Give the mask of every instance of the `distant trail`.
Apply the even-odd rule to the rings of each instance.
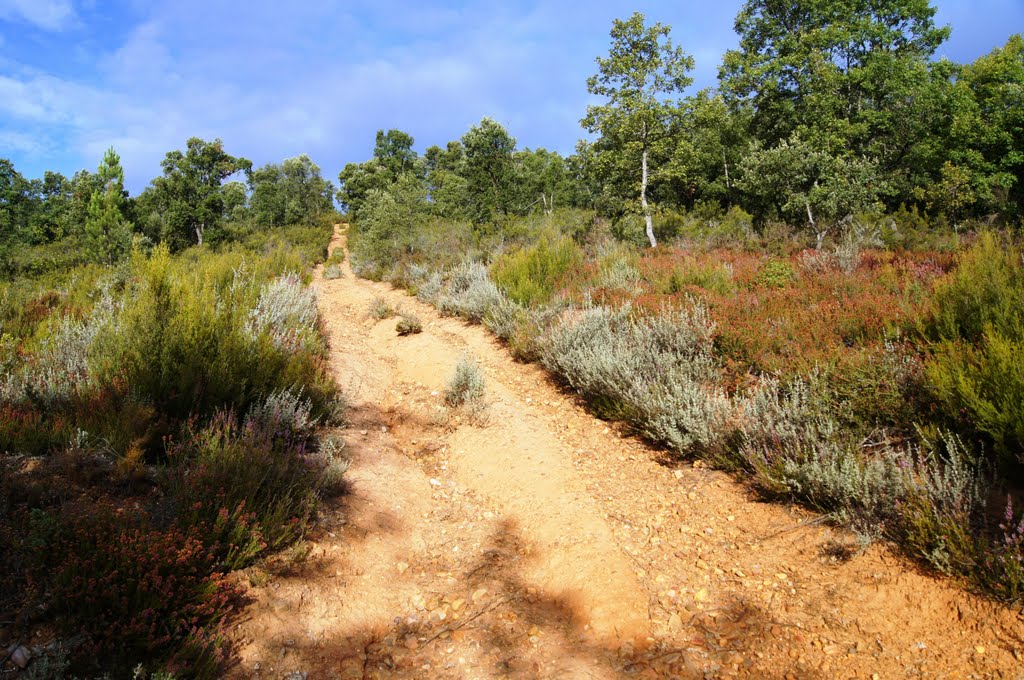
[[[287,556],[274,560],[268,574],[253,574],[253,602],[232,637],[241,658],[233,677],[397,677],[489,678],[494,677],[838,677],[1024,677],[1024,622],[1017,613],[966,594],[952,584],[921,575],[880,546],[843,560],[852,539],[815,521],[809,514],[752,501],[728,476],[689,465],[675,469],[658,464],[659,454],[587,414],[537,367],[516,363],[483,328],[439,316],[435,310],[384,284],[355,279],[346,261],[343,279],[316,282],[332,348],[332,369],[353,402],[349,427],[342,432],[352,457],[350,494],[330,505],[302,560]],[[460,355],[474,356],[486,373],[488,409],[484,421],[445,412],[441,393]],[[421,317],[424,333],[398,338],[394,319],[374,322],[366,312],[376,295]],[[345,247],[340,230],[331,247]]]

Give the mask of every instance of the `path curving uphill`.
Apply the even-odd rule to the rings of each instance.
[[[332,369],[351,400],[350,426],[341,433],[352,459],[348,495],[329,504],[322,522],[303,550],[278,558],[267,572],[253,573],[252,603],[230,636],[241,661],[231,672],[238,678],[359,678],[396,677],[487,678],[749,677],[766,678],[1024,677],[1024,620],[1018,612],[967,594],[953,584],[924,575],[879,545],[858,553],[852,538],[795,509],[758,503],[727,476],[698,466],[664,466],[657,452],[589,415],[538,367],[517,363],[485,329],[449,318],[388,285],[356,279],[346,261],[343,278],[316,282],[331,344]],[[478,361],[486,377],[487,409],[480,415],[445,410],[441,392],[463,353]],[[393,319],[373,320],[366,311],[375,296],[421,317],[423,333],[399,337]],[[331,248],[345,248],[345,234],[339,229]]]

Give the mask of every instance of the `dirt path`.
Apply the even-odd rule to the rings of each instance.
[[[518,364],[484,329],[447,318],[390,286],[356,279],[345,263],[343,279],[317,282],[332,344],[333,369],[352,400],[351,425],[342,432],[351,455],[350,493],[329,507],[317,532],[302,549],[280,559],[267,572],[253,573],[252,603],[232,637],[241,659],[231,675],[241,678],[510,677],[540,678],[699,677],[816,678],[979,677],[1024,678],[1024,618],[922,574],[878,546],[856,555],[853,540],[797,510],[755,502],[727,476],[695,466],[670,467],[657,463],[658,453],[590,416],[534,366]],[[464,352],[478,360],[486,375],[488,408],[483,419],[445,411],[441,391]],[[373,321],[366,311],[376,295],[422,318],[424,333],[399,338],[394,319]]]

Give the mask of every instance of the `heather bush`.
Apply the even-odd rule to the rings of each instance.
[[[188,671],[191,677],[216,677],[225,659],[219,626],[239,595],[237,589],[226,580],[208,537],[194,531],[154,528],[143,515],[117,512],[113,507],[70,506],[57,513],[34,512],[28,540],[41,548],[34,552],[38,562],[32,567],[30,585],[35,596],[46,603],[61,633],[69,637],[81,636],[85,643],[75,652],[84,670],[94,671],[97,659],[104,658],[104,670],[127,674],[139,662]],[[62,557],[56,562],[48,558],[55,553]]]
[[[976,433],[989,442],[1003,465],[1014,466],[1024,463],[1024,364],[1021,360],[1024,350],[1024,253],[1018,246],[1004,243],[991,233],[983,233],[976,244],[958,257],[956,269],[936,288],[934,313],[926,329],[936,340],[926,366],[926,375],[949,422]]]
[[[266,550],[279,549],[302,535],[316,508],[319,490],[321,468],[315,461],[308,407],[299,402],[272,396],[241,421],[231,412],[219,412],[208,425],[192,432],[171,454],[179,465],[170,488],[178,509],[178,522],[185,528],[200,528],[205,535],[215,536],[222,551],[217,557],[230,570],[245,566]]]
[[[654,441],[664,443],[680,453],[689,454],[708,449],[718,442],[731,410],[729,400],[718,385],[718,364],[712,353],[711,338],[715,328],[702,305],[692,300],[688,307],[653,316],[633,316],[628,308],[616,311],[600,307],[586,309],[577,314],[568,314],[552,328],[541,349],[543,363],[576,390],[585,396],[601,416],[624,420]]]
[[[511,299],[526,306],[542,305],[548,303],[562,284],[568,274],[579,268],[583,261],[583,253],[573,240],[564,236],[552,236],[544,235],[533,245],[497,258],[491,266],[491,277],[500,290]]]

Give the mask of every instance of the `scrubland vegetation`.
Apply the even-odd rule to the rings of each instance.
[[[883,537],[917,562],[1009,602],[1024,596],[1024,520],[1019,493],[1022,470],[1024,255],[1020,234],[1024,133],[1017,94],[1024,85],[1024,44],[1018,36],[970,66],[929,59],[948,34],[926,4],[889,0],[871,11],[817,2],[768,3],[750,0],[736,20],[742,46],[725,56],[718,88],[676,100],[688,85],[692,59],[670,41],[670,30],[637,14],[612,26],[612,48],[587,85],[607,103],[591,107],[581,123],[596,136],[567,158],[542,150],[519,149],[505,128],[487,118],[457,141],[416,154],[411,136],[396,130],[378,132],[373,159],[342,171],[340,197],[354,221],[350,237],[352,267],[359,276],[393,281],[453,316],[486,325],[522,360],[540,362],[601,417],[621,422],[664,448],[669,457],[697,458],[741,476],[764,498],[804,503],[869,540]]]
[[[28,180],[0,159],[0,618],[22,631],[49,626],[63,646],[47,659],[52,674],[112,672],[116,677],[219,676],[228,653],[220,633],[242,598],[236,571],[301,538],[323,496],[339,489],[345,466],[340,444],[317,430],[342,418],[342,400],[326,368],[327,347],[308,271],[326,259],[336,197],[348,214],[352,270],[359,276],[394,282],[450,315],[487,326],[520,360],[540,362],[593,410],[662,446],[668,459],[699,459],[744,478],[762,498],[805,504],[868,539],[886,539],[918,563],[1010,603],[1024,597],[1024,244],[1024,40],[1018,35],[969,65],[933,58],[950,29],[934,25],[934,7],[914,0],[849,3],[747,0],[735,22],[741,45],[724,56],[717,87],[687,95],[694,60],[670,40],[670,29],[636,14],[612,25],[612,47],[586,86],[600,102],[580,114],[589,136],[568,158],[544,149],[521,149],[503,126],[487,117],[458,140],[417,153],[410,134],[380,130],[371,160],[345,166],[337,192],[306,155],[259,168],[198,137],[166,155],[160,175],[138,196],[130,198],[113,148],[95,171]],[[443,398],[472,416],[484,411],[485,380],[475,361],[461,360]],[[401,336],[422,330],[418,317],[371,300],[367,316],[395,321]],[[342,277],[340,253],[324,266],[325,280]]]
[[[81,224],[75,224],[77,192],[5,202],[5,236],[10,249],[0,293],[0,540],[4,566],[0,579],[0,616],[9,630],[52,629],[61,643],[32,670],[50,678],[108,673],[116,677],[221,676],[227,656],[221,628],[244,600],[239,579],[228,575],[299,539],[314,516],[321,496],[336,491],[345,464],[336,445],[319,441],[318,429],[343,417],[343,402],[325,364],[326,346],[314,293],[307,285],[311,266],[325,259],[334,216],[328,183],[309,176],[280,191],[285,205],[311,183],[323,190],[318,208],[262,214],[273,198],[257,173],[251,195],[228,205],[233,188],[201,169],[206,161],[226,171],[246,166],[239,158],[226,163],[219,144],[189,140],[189,156],[172,151],[164,168],[177,164],[138,199],[127,198],[116,153],[107,153]],[[201,206],[168,187],[191,183],[189,197],[207,191]],[[80,173],[71,185],[91,183],[93,175]]]

